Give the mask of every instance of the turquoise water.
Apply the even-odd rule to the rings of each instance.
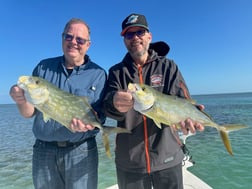
[[[240,93],[238,94],[206,95],[192,96],[198,103],[205,105],[205,111],[209,113],[216,122],[221,124],[228,123],[239,123],[246,124],[250,128],[230,133],[230,138],[233,149],[234,156],[230,156],[226,151],[216,130],[207,126],[205,131],[192,136],[187,139],[187,146],[196,164],[189,170],[206,182],[215,189],[250,189],[252,185],[251,181],[252,177],[252,163],[249,161],[252,160],[252,150],[251,146],[252,142],[252,93]],[[34,140],[31,130],[32,119],[26,119],[20,116],[15,105],[0,105],[0,115],[1,119],[0,124],[0,152],[0,189],[33,189],[31,177],[31,169],[32,147]],[[99,189],[103,189],[116,183],[116,179],[114,161],[114,155],[110,160],[106,155],[99,135],[98,134],[99,158]],[[111,149],[113,152],[114,144],[114,135],[110,138]]]

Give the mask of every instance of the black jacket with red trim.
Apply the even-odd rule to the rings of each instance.
[[[126,128],[132,132],[131,134],[117,134],[116,141],[115,156],[116,166],[127,171],[134,172],[147,173],[147,167],[150,166],[150,172],[152,172],[168,168],[177,165],[182,162],[184,155],[169,126],[162,125],[162,129],[159,129],[152,120],[147,118],[148,148],[147,150],[150,161],[150,165],[147,165],[146,156],[146,147],[144,137],[143,115],[132,109],[126,113],[121,113],[117,111],[113,105],[113,96],[116,91],[121,90],[127,90],[128,82],[139,83],[139,69],[134,63],[128,52],[121,62],[111,67],[109,71],[108,84],[104,101],[104,109],[107,116],[117,120],[117,126],[120,127]],[[165,57],[164,50],[160,53],[164,56],[158,55],[158,44],[154,47],[150,46],[149,53],[148,62],[142,66],[142,77],[144,83],[151,86],[157,90],[166,94],[175,95],[182,97],[188,97],[189,94],[183,78],[176,64],[171,60]]]

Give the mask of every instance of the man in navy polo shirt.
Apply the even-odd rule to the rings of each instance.
[[[27,118],[34,116],[33,131],[36,141],[33,150],[33,160],[32,164],[33,182],[36,189],[97,189],[98,161],[98,154],[95,136],[100,131],[91,125],[87,125],[81,121],[76,119],[72,119],[71,128],[77,132],[73,133],[57,122],[53,120],[46,122],[43,121],[42,113],[35,109],[33,105],[26,101],[23,90],[15,85],[10,89],[10,94],[16,103],[21,114]],[[71,19],[66,25],[62,34],[62,47],[64,54],[63,56],[45,59],[38,64],[33,71],[32,75],[41,77],[51,82],[58,87],[63,90],[79,96],[87,96],[90,104],[98,114],[100,120],[104,121],[105,117],[101,110],[101,101],[107,77],[105,70],[93,62],[86,53],[89,48],[91,43],[90,38],[90,30],[88,25],[82,19]]]

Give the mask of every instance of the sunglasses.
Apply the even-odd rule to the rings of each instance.
[[[84,45],[87,41],[91,41],[80,37],[75,37],[73,35],[65,33],[62,34],[64,40],[67,41],[71,41],[75,38],[75,39],[77,43],[77,44],[82,45]]]
[[[129,40],[133,38],[135,35],[139,37],[140,37],[144,36],[147,31],[145,30],[139,30],[135,32],[126,32],[124,35],[125,38]]]

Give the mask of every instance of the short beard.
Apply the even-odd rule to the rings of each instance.
[[[149,45],[148,46],[141,51],[141,52],[129,50],[129,52],[133,59],[138,59],[144,55],[146,54],[144,53],[148,53]]]

